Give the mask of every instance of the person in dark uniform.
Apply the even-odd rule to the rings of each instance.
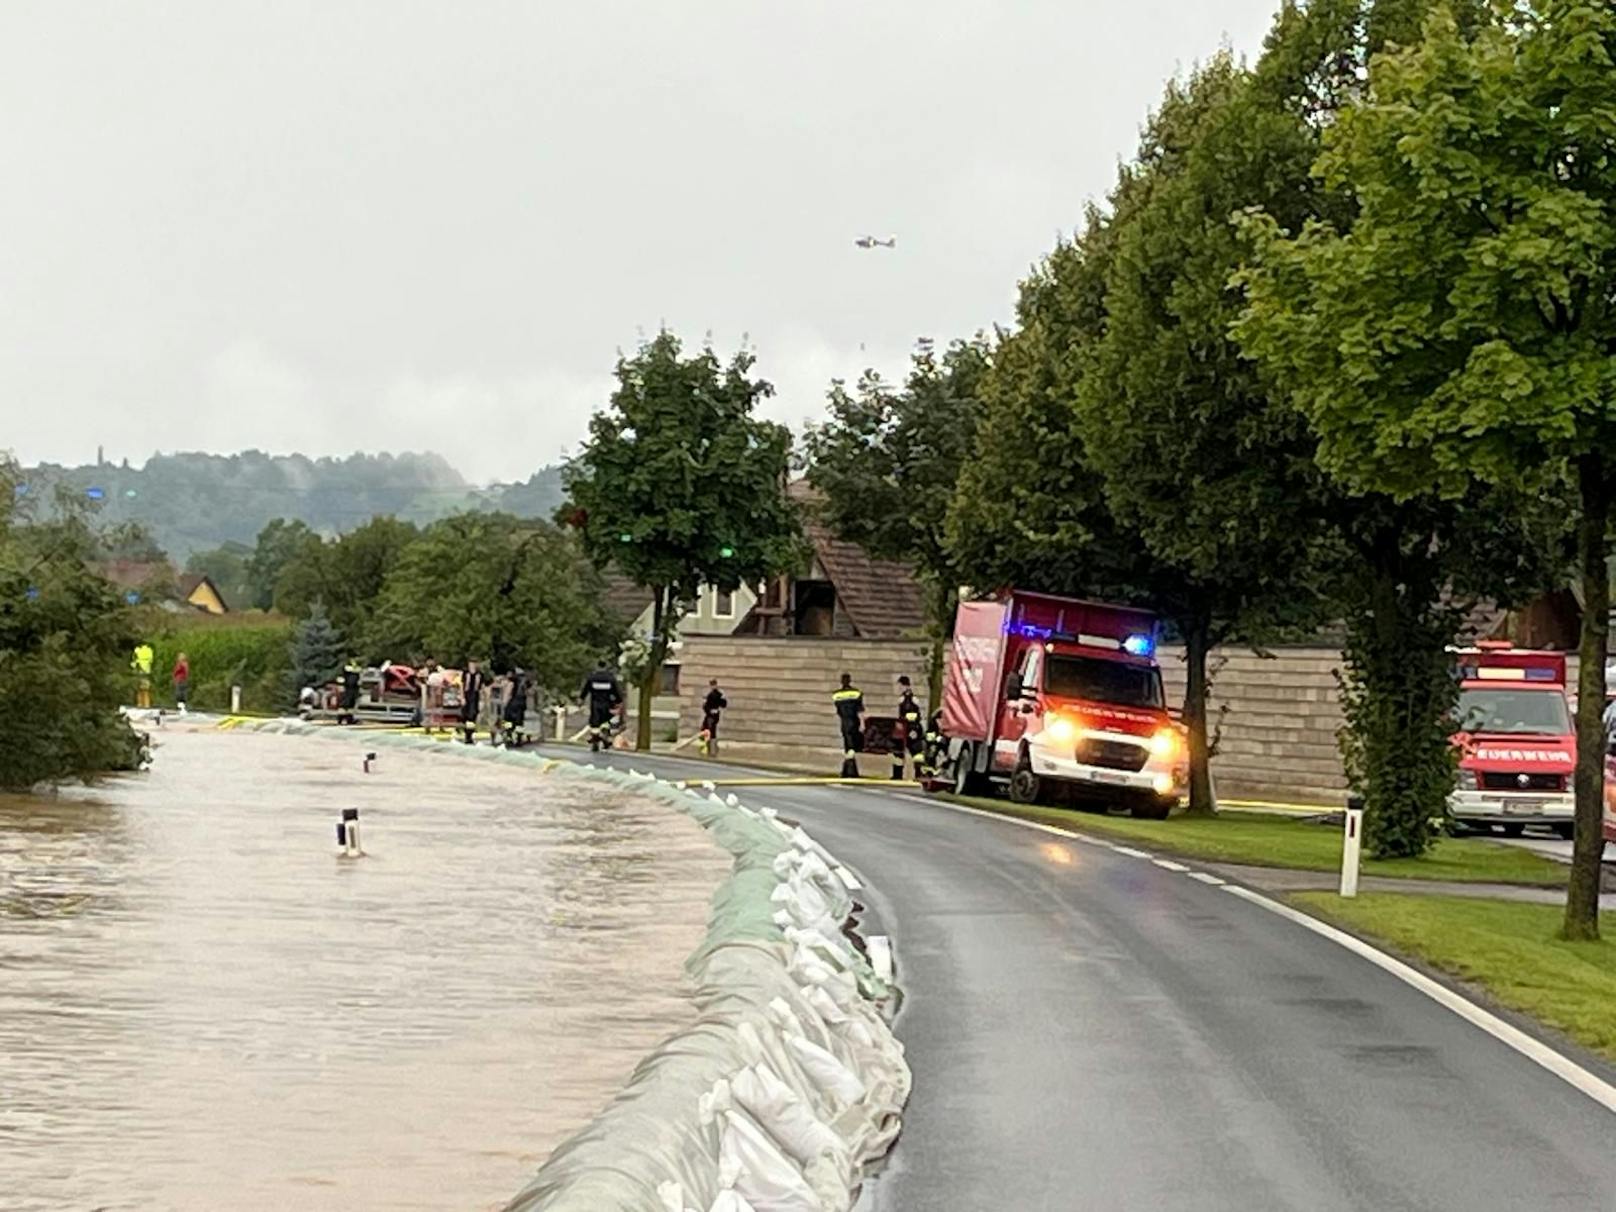
[[[946,737],[942,729],[942,712],[939,708],[927,721],[920,772],[922,778],[934,777],[942,769],[941,764],[946,744]]]
[[[898,728],[894,731],[891,750],[892,764],[892,779],[899,780],[903,779],[906,753],[913,759],[917,775],[921,773],[923,745],[923,711],[914,696],[910,679],[902,675],[898,680],[900,696],[897,712]]]
[[[486,681],[486,677],[479,667],[479,662],[474,658],[467,660],[467,666],[462,679],[462,701],[460,717],[461,726],[464,733],[464,743],[469,745],[474,744],[474,733],[476,722],[480,713],[481,697]]]
[[[526,740],[523,733],[528,697],[528,680],[525,671],[515,666],[507,677],[506,694],[502,714],[505,735],[504,740],[507,748],[519,747]]]
[[[609,748],[612,718],[623,702],[623,690],[615,672],[601,666],[585,678],[579,694],[580,700],[587,700],[589,711],[589,738],[592,751],[598,751],[603,745]]]
[[[361,668],[356,660],[350,659],[344,666],[341,677],[342,689],[338,719],[338,723],[351,724],[356,722],[355,710],[357,705],[360,690]]]
[[[837,714],[842,738],[844,758],[841,770],[841,778],[859,778],[857,754],[862,748],[862,717],[864,710],[862,691],[853,686],[851,674],[843,672],[840,677],[840,687],[832,693],[833,704]]]
[[[703,756],[715,757],[717,753],[717,736],[721,713],[729,705],[715,678],[710,680],[708,692],[703,702],[703,717],[700,734],[699,749]]]

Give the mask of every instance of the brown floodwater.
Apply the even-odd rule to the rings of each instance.
[[[52,798],[0,798],[0,1206],[8,1210],[480,1209],[502,1207],[552,1149],[608,1101],[648,1050],[694,1016],[682,962],[702,937],[711,894],[728,869],[727,857],[687,818],[658,802],[530,769],[383,748],[375,774],[361,774],[359,746],[319,739],[165,728],[152,772]],[[336,858],[335,822],[343,805],[360,807],[365,859]]]

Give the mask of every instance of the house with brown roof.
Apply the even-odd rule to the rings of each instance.
[[[181,611],[187,607],[210,614],[221,615],[229,612],[229,607],[221,592],[208,576],[201,574],[178,574],[168,561],[117,559],[96,564],[94,569],[105,579],[129,595],[132,601],[144,600],[172,610]]]

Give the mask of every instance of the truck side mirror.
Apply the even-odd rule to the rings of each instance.
[[[1019,673],[1011,673],[1007,681],[1006,694],[1006,700],[1018,700],[1023,697],[1024,689],[1022,678]]]

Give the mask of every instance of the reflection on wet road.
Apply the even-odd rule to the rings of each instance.
[[[456,1209],[501,1207],[549,1151],[605,1103],[651,1046],[691,1017],[681,962],[700,940],[711,895],[728,862],[693,823],[662,805],[524,769],[384,749],[375,774],[362,775],[358,747],[308,738],[167,730],[152,773],[54,799],[0,798],[0,1180],[6,1209]],[[335,821],[346,804],[362,809],[365,860],[336,859]]]

